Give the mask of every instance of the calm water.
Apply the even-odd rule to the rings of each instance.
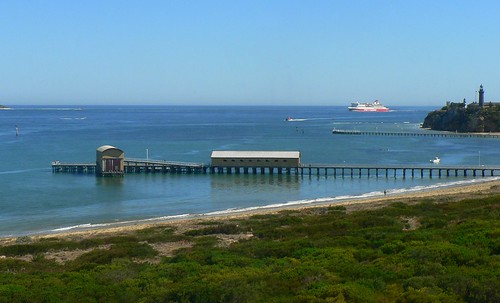
[[[473,178],[407,178],[363,177],[345,178],[274,175],[127,175],[123,178],[97,178],[91,175],[55,174],[51,172],[51,161],[72,162],[94,162],[96,148],[107,143],[125,150],[126,157],[146,158],[146,149],[152,159],[209,163],[211,150],[301,150],[303,163],[331,163],[426,164],[436,156],[440,156],[442,165],[485,164],[497,164],[500,148],[500,140],[489,139],[359,136],[331,135],[332,128],[389,131],[403,130],[420,131],[418,125],[432,108],[402,107],[387,113],[351,113],[344,107],[135,107],[82,106],[78,107],[19,107],[9,111],[0,111],[0,191],[0,236],[30,234],[86,226],[191,214],[202,214],[290,203],[307,203],[350,196],[379,195],[385,188],[391,192],[412,190],[416,188],[444,186],[452,182],[474,182]],[[306,119],[302,122],[284,122],[287,116]],[[16,124],[20,135],[16,137]]]

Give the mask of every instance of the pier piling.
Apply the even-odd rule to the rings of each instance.
[[[130,159],[126,158],[124,161],[124,174],[136,174],[140,173],[153,174],[157,173],[168,174],[195,174],[199,173],[208,174],[225,174],[229,175],[236,174],[265,174],[274,175],[275,173],[279,175],[285,174],[290,175],[294,174],[303,176],[305,170],[307,175],[326,176],[331,175],[335,178],[339,177],[343,178],[349,176],[353,178],[355,174],[359,177],[365,176],[369,178],[374,177],[378,178],[384,176],[388,178],[391,170],[391,177],[397,178],[399,176],[406,178],[410,169],[412,179],[418,174],[422,178],[427,177],[431,178],[436,175],[440,177],[460,176],[467,177],[471,174],[473,177],[500,176],[500,166],[446,166],[424,165],[371,165],[349,164],[303,164],[294,168],[264,167],[222,167],[196,163],[182,162],[160,161],[137,159]],[[96,163],[62,163],[55,160],[52,164],[52,173],[96,174]]]

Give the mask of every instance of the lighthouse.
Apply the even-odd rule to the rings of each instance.
[[[479,96],[479,106],[482,107],[484,106],[484,93],[483,86],[481,83],[480,88],[478,92]]]

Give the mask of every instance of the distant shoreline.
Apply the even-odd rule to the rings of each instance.
[[[232,213],[170,217],[166,219],[155,219],[150,222],[125,222],[114,225],[98,224],[93,228],[36,234],[26,235],[33,240],[37,240],[47,238],[70,239],[83,239],[113,234],[124,234],[152,227],[167,226],[171,226],[182,229],[189,229],[189,227],[208,221],[225,221],[235,219],[243,219],[255,215],[275,214],[287,210],[300,210],[329,207],[334,206],[344,206],[348,212],[372,209],[383,207],[395,202],[400,202],[410,204],[421,202],[422,199],[445,200],[446,202],[464,200],[462,199],[482,197],[500,193],[500,180],[493,180],[464,185],[451,186],[434,189],[424,189],[416,192],[406,193],[387,194],[386,196],[381,196],[366,198],[356,198],[338,201],[331,200],[305,205],[298,204],[294,205],[286,205],[267,209],[245,210]],[[0,245],[7,245],[15,243],[18,237],[0,237]]]

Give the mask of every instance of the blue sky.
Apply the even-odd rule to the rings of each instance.
[[[387,105],[440,105],[447,101],[474,100],[479,85],[484,84],[486,100],[500,101],[500,1],[421,0],[377,1],[373,0],[317,1],[234,0],[222,1],[116,1],[0,0],[0,104],[158,104],[207,105],[211,104],[254,105],[345,105],[353,101],[371,101],[377,98]]]

